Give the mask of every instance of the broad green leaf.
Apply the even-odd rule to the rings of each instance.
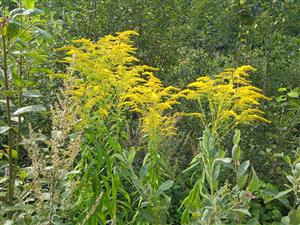
[[[241,209],[231,209],[231,211],[236,212],[238,212],[246,215],[250,217],[251,217],[251,215],[249,211],[247,210],[249,209],[245,209],[239,208]]]
[[[21,8],[15,8],[17,9],[13,9],[10,13],[9,16],[12,20],[13,19],[18,16],[24,14],[22,13],[26,10]]]
[[[42,29],[38,27],[35,27],[36,32],[42,35],[43,36],[48,39],[51,39],[52,37],[49,33]]]
[[[238,178],[237,180],[237,184],[240,189],[244,188],[245,185],[249,176],[250,175],[246,174],[245,175]]]
[[[42,96],[39,90],[30,90],[24,89],[23,91],[23,95],[24,97],[28,97],[35,98],[42,97]]]
[[[28,173],[24,170],[20,170],[19,173],[19,177],[21,180],[25,180],[28,176]]]
[[[287,90],[287,88],[283,87],[280,88],[276,90],[279,92],[283,92]]]
[[[254,169],[252,167],[252,176],[251,180],[247,189],[248,189],[248,191],[252,192],[252,193],[256,191],[260,188],[261,184],[261,183]]]
[[[35,6],[35,4],[37,0],[21,0],[22,4],[23,7],[27,9],[33,9]]]
[[[44,111],[47,109],[44,106],[40,105],[31,105],[33,106],[28,106],[17,109],[13,114],[14,116],[29,112],[39,112]]]
[[[173,186],[174,182],[172,180],[168,180],[164,182],[159,186],[157,193],[157,195],[160,195],[164,192],[168,190]]]
[[[257,218],[252,218],[254,219],[249,220],[246,225],[261,225]]]
[[[21,123],[22,122],[24,121],[24,117],[20,117],[20,118],[17,116],[13,117],[11,117],[11,121],[15,122],[19,122],[19,118]]]
[[[19,8],[12,10],[10,13],[10,18],[13,19],[19,16],[34,16],[40,14],[44,13],[43,12],[42,10],[34,8],[30,9],[26,9]]]
[[[297,210],[292,210],[289,214],[290,224],[293,225],[299,225],[300,223],[300,208]]]
[[[153,212],[150,207],[146,207],[148,208],[142,208],[138,210],[144,219],[151,224],[165,224],[164,221],[163,222],[161,218],[156,218],[156,217],[153,213]]]
[[[237,177],[239,178],[244,175],[247,170],[250,164],[248,159],[247,161],[243,162],[239,167],[237,173]]]
[[[26,86],[26,82],[16,71],[12,71],[12,75],[13,81],[17,87],[22,87]]]
[[[289,216],[285,216],[281,218],[281,223],[284,225],[290,225],[290,220]]]
[[[1,126],[0,129],[0,134],[3,134],[9,130],[11,128],[8,126]]]
[[[21,27],[20,23],[16,22],[18,21],[13,20],[9,20],[8,24],[7,25],[7,37],[12,38],[13,38],[18,35],[19,32]]]
[[[290,97],[293,98],[298,98],[299,97],[299,93],[297,91],[293,90],[294,91],[290,91],[289,93],[286,94]]]
[[[42,10],[34,8],[35,9],[29,9],[24,11],[22,15],[27,16],[34,16],[40,14],[44,13],[43,12]]]

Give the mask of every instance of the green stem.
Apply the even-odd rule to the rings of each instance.
[[[6,115],[7,125],[11,128],[11,100],[9,90],[10,90],[9,83],[8,70],[7,61],[8,59],[6,37],[5,38],[2,34],[2,43],[3,63],[4,83],[4,87],[6,92]],[[7,200],[9,205],[13,205],[14,185],[14,165],[12,153],[12,141],[11,137],[12,137],[11,129],[10,129],[8,135],[8,153],[9,173],[8,196]]]

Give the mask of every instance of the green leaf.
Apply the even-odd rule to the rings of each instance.
[[[157,195],[160,195],[164,192],[168,190],[173,186],[174,182],[172,180],[168,180],[164,182],[159,186],[157,193]]]
[[[24,11],[22,15],[27,16],[35,16],[43,13],[43,11],[39,9],[35,9],[37,8],[33,9],[29,9]]]
[[[239,129],[236,129],[235,132],[233,139],[233,144],[235,145],[239,144],[241,135],[241,133]]]
[[[297,210],[292,210],[289,214],[290,224],[293,225],[299,225],[300,223],[300,208]]]
[[[4,223],[4,225],[13,225],[13,221],[11,220],[6,220]]]
[[[10,13],[9,16],[12,20],[13,19],[18,16],[23,14],[23,13],[25,10],[21,8],[15,8],[17,9],[13,9]]]
[[[218,158],[214,160],[214,163],[220,162],[224,164],[228,164],[231,163],[232,159],[228,157],[226,158]]]
[[[13,81],[17,87],[22,87],[26,86],[26,82],[16,71],[12,71],[12,75]]]
[[[284,225],[290,225],[290,218],[287,216],[285,216],[281,218],[281,223]]]
[[[294,98],[298,98],[299,97],[299,93],[297,91],[293,90],[288,93],[287,94],[289,97]]]
[[[13,20],[9,20],[9,21],[7,25],[7,34],[6,34],[8,38],[12,38],[18,35],[18,34],[20,30],[21,26],[17,21]]]
[[[287,189],[287,190],[279,192],[277,195],[270,199],[265,202],[267,203],[273,200],[278,199],[286,195],[292,191],[294,190],[292,189]]]
[[[279,92],[283,92],[287,90],[287,88],[283,87],[280,88],[276,90]]]
[[[13,149],[12,152],[12,157],[15,159],[19,158],[18,157],[18,152],[17,151]]]
[[[13,114],[15,116],[25,113],[30,112],[37,112],[44,111],[47,109],[44,106],[40,105],[31,105],[33,106],[28,106],[17,109]]]
[[[0,129],[0,134],[3,134],[7,132],[10,128],[9,126],[1,126]]]
[[[237,177],[239,178],[244,175],[247,170],[250,164],[248,159],[247,161],[243,162],[239,167],[237,173]]]
[[[38,27],[35,27],[36,32],[42,35],[43,36],[48,39],[51,39],[52,37],[49,33],[42,29]]]
[[[182,214],[181,219],[181,224],[187,224],[189,219],[189,212],[186,208]]]
[[[42,97],[42,96],[39,90],[30,90],[24,89],[23,91],[23,95],[24,97],[28,97],[35,98]]]
[[[19,177],[21,180],[25,180],[28,176],[27,172],[24,170],[20,170],[19,173]]]
[[[252,166],[252,178],[247,189],[248,189],[248,191],[253,193],[254,192],[258,190],[260,188],[261,184],[260,180],[259,180],[255,171]]]
[[[239,161],[241,158],[241,148],[236,144],[235,144],[232,149],[232,157],[234,161]]]
[[[30,9],[27,9],[17,8],[13,10],[10,13],[10,18],[13,19],[19,16],[34,16],[40,14],[44,13],[43,12],[42,10],[34,8]]]
[[[133,162],[133,161],[135,157],[135,153],[136,153],[134,148],[130,149],[130,151],[128,157],[128,163],[131,167]]]
[[[240,189],[242,189],[245,185],[249,176],[247,173],[246,175],[242,176],[237,179],[237,184]]]
[[[22,4],[23,7],[27,9],[33,9],[35,6],[35,4],[37,0],[21,0]]]
[[[158,218],[156,217],[151,209],[151,208],[147,207],[149,208],[142,208],[138,210],[139,212],[145,220],[151,224],[165,224],[162,218]]]
[[[261,225],[257,218],[252,218],[254,219],[249,220],[246,225]]]
[[[247,210],[249,209],[245,209],[239,208],[241,209],[231,209],[231,211],[241,213],[246,215],[250,217],[251,217],[251,215],[249,211]]]
[[[213,180],[215,180],[215,182],[218,178],[220,173],[220,164],[216,165],[213,169]]]

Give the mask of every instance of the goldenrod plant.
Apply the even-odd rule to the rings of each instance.
[[[300,42],[299,28],[300,3],[295,0],[283,1],[209,0],[155,0],[151,1],[123,0],[0,0],[0,225],[25,224],[58,225],[180,225],[224,225],[299,225],[299,159],[299,152],[292,154],[300,145],[300,90],[299,86],[300,56],[299,46]],[[283,159],[286,163],[274,159],[274,155]]]
[[[78,206],[85,208],[84,213],[78,215],[79,221],[113,221],[122,221],[122,217],[117,217],[117,212],[121,209],[127,211],[130,207],[127,191],[123,189],[115,160],[115,154],[122,152],[121,144],[125,142],[127,134],[123,131],[126,121],[125,113],[131,110],[141,114],[142,132],[148,136],[149,146],[149,152],[146,156],[144,166],[150,162],[150,174],[151,187],[157,189],[160,184],[160,176],[157,151],[160,140],[160,134],[171,133],[174,121],[163,114],[165,110],[170,108],[173,104],[177,103],[171,92],[177,89],[170,87],[164,89],[162,84],[152,73],[155,69],[151,67],[137,65],[138,59],[134,57],[135,49],[130,37],[138,34],[133,31],[125,31],[114,36],[108,35],[96,42],[83,39],[73,41],[75,45],[61,48],[68,56],[62,61],[70,64],[67,74],[56,74],[56,76],[64,78],[67,84],[67,91],[81,107],[79,115],[81,119],[80,128],[86,127],[86,140],[82,160],[77,167],[85,172],[78,193]],[[84,216],[95,204],[97,198],[102,191],[104,193],[102,199],[98,203],[99,207],[93,210],[97,215],[97,210],[102,213],[95,216],[89,216],[89,220]],[[116,197],[124,194],[124,201],[118,201]],[[82,197],[90,193],[93,198],[87,199]],[[101,181],[97,186],[92,184]],[[92,150],[91,146],[98,150]]]
[[[167,219],[168,209],[170,205],[170,198],[164,192],[168,191],[173,185],[173,181],[168,178],[167,166],[164,160],[165,156],[162,153],[162,142],[167,137],[175,134],[176,115],[167,114],[174,104],[179,104],[177,98],[179,97],[178,93],[178,89],[171,86],[165,88],[160,80],[154,76],[151,72],[143,73],[144,79],[138,86],[131,88],[125,96],[124,105],[129,106],[132,111],[138,113],[140,117],[141,130],[147,142],[147,152],[143,161],[139,176],[135,175],[132,165],[132,161],[135,154],[133,148],[128,156],[124,155],[120,157],[127,167],[132,177],[131,181],[135,186],[140,195],[139,199],[138,210],[133,222],[140,221],[138,224],[142,221],[146,224],[167,224]],[[143,221],[138,218],[139,214]]]
[[[262,94],[260,89],[252,85],[249,79],[249,72],[256,70],[252,67],[248,65],[234,69],[227,69],[223,72],[215,76],[203,76],[198,78],[197,81],[189,84],[187,89],[182,91],[181,93],[186,99],[196,101],[197,103],[198,111],[194,112],[189,112],[183,113],[183,115],[195,117],[199,119],[204,129],[210,130],[212,134],[217,137],[223,137],[231,130],[235,128],[240,124],[250,123],[254,121],[262,121],[267,123],[271,123],[261,115],[265,112],[258,109],[259,104],[259,100],[271,100]]]

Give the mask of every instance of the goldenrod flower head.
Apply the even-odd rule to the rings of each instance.
[[[206,76],[198,78],[196,82],[189,84],[187,89],[180,92],[179,95],[183,96],[187,99],[197,101],[199,108],[199,112],[186,113],[182,115],[194,116],[200,119],[204,127],[211,129],[213,133],[225,133],[239,124],[244,123],[249,123],[257,120],[269,123],[271,122],[261,116],[264,113],[256,108],[260,105],[259,100],[271,100],[262,94],[260,89],[252,85],[250,80],[248,80],[249,76],[249,72],[256,70],[247,64],[236,69],[230,68],[219,74],[213,77]]]
[[[172,108],[173,104],[178,104],[177,100],[178,96],[177,94],[178,90],[177,88],[170,86],[165,88],[159,79],[150,72],[147,72],[143,74],[145,76],[144,80],[140,82],[140,84],[133,88],[128,91],[123,97],[123,104],[131,107],[131,110],[137,112],[141,115],[142,129],[143,132],[152,138],[159,135],[162,136],[168,136],[174,134],[175,129],[174,125],[176,121],[174,116],[167,116],[166,113],[167,110]]]
[[[109,115],[109,111],[113,108],[118,108],[120,111],[122,106],[121,100],[121,96],[136,85],[144,81],[142,74],[157,70],[147,65],[136,65],[137,59],[134,55],[136,50],[131,39],[132,35],[139,35],[134,31],[123,31],[114,36],[108,35],[95,42],[83,38],[78,40],[73,41],[74,45],[61,48],[57,50],[66,51],[66,56],[63,61],[69,64],[68,73],[64,79],[68,82],[69,88],[68,93],[73,95],[76,100],[80,102],[82,113],[82,117],[89,118],[95,115],[104,118]]]

